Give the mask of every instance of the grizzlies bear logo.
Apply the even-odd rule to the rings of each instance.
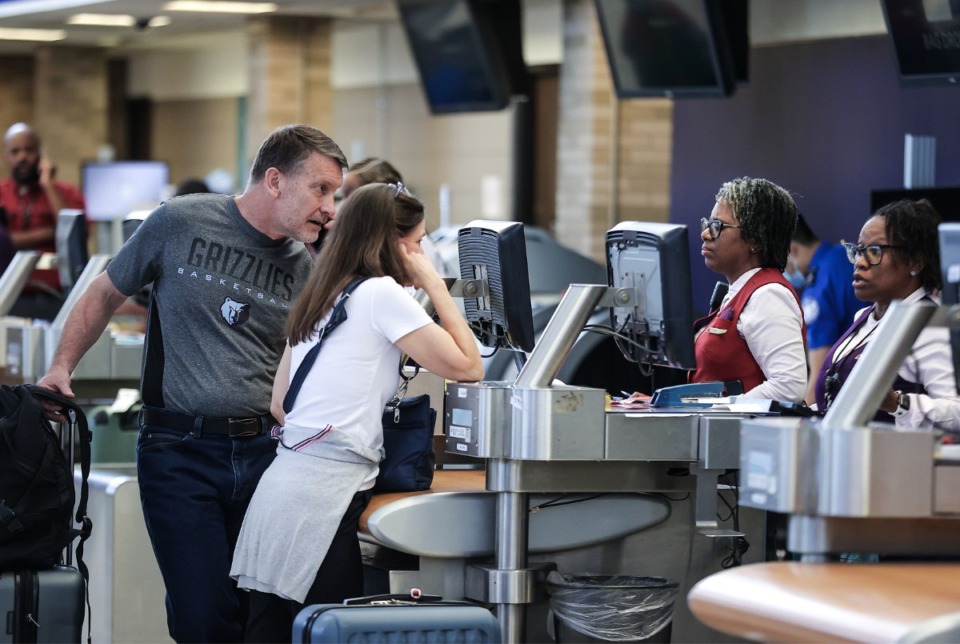
[[[249,303],[242,303],[235,301],[230,297],[226,297],[224,302],[221,307],[220,311],[223,318],[229,326],[239,326],[244,324],[249,317]]]

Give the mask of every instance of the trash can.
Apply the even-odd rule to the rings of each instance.
[[[678,583],[661,577],[616,576],[585,574],[562,574],[553,570],[547,577],[546,584],[549,595],[555,642],[669,642],[674,603],[678,592]]]

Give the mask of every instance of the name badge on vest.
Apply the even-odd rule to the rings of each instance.
[[[728,329],[719,328],[715,327],[711,327],[707,330],[712,334],[721,335],[726,333]]]

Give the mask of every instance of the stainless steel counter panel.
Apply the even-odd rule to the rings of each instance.
[[[92,537],[85,543],[84,559],[90,571],[89,593],[92,612],[92,631],[95,642],[151,643],[172,641],[167,633],[164,585],[147,534],[141,510],[136,468],[128,464],[115,466],[105,465],[90,469],[88,513],[93,523]],[[79,482],[79,469],[75,474],[75,482]]]
[[[752,507],[783,512],[836,517],[906,518],[931,516],[933,509],[933,455],[936,436],[930,431],[897,431],[891,426],[856,427],[848,429],[826,428],[816,422],[802,422],[797,419],[753,419],[743,421],[741,432],[742,503]],[[903,475],[909,476],[909,484],[904,484]]]
[[[704,414],[700,416],[699,433],[699,446],[698,455],[703,469],[736,469],[740,467],[740,424],[743,419],[743,415],[729,416]]]
[[[605,414],[605,435],[604,456],[605,460],[624,461],[696,461],[698,456],[698,445],[699,417],[697,413],[683,414],[631,413],[610,412]]]
[[[602,389],[558,385],[553,387],[511,388],[510,393],[510,405],[512,409],[512,422],[506,457],[512,459],[545,461],[602,459],[604,455],[604,427],[602,421],[605,393]]]
[[[896,431],[891,427],[867,427],[845,430],[815,429],[820,435],[821,456],[817,513],[824,516],[890,518],[931,516],[933,508],[933,476],[932,461],[936,436],[931,431]]]
[[[512,392],[507,383],[497,382],[475,383],[448,383],[444,400],[444,422],[446,429],[446,451],[455,454],[484,458],[499,458],[503,456],[509,429],[509,398]]]
[[[934,514],[960,514],[960,474],[960,462],[954,461],[935,463],[934,472]]]
[[[740,502],[744,505],[760,509],[784,513],[805,511],[812,512],[817,500],[802,497],[812,493],[814,473],[808,471],[803,467],[814,467],[811,458],[815,459],[818,435],[799,418],[766,418],[762,419],[746,419],[741,422],[740,449]]]

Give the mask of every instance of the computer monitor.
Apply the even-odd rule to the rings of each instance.
[[[413,58],[419,71],[423,89],[430,111],[435,114],[502,110],[513,95],[527,93],[527,73],[522,50],[522,14],[519,0],[397,0],[401,23],[408,40]]]
[[[459,263],[461,279],[466,280],[482,279],[487,283],[488,295],[483,297],[464,296],[465,318],[482,345],[493,348],[501,347],[524,352],[532,351],[535,343],[524,231],[522,223],[503,221],[475,220],[463,227],[458,234]]]
[[[632,306],[610,308],[612,328],[628,340],[618,342],[625,359],[648,366],[659,365],[689,370],[695,369],[693,330],[693,312],[687,227],[683,225],[647,222],[629,221],[618,224],[606,233],[606,252],[609,287],[634,289],[638,297]]]
[[[729,0],[596,0],[597,12],[617,96],[621,99],[662,96],[674,98],[692,97],[727,96],[733,93],[738,75],[746,76],[746,8],[742,3]]]
[[[938,225],[939,235],[939,244],[942,279],[942,286],[941,301],[944,306],[952,306],[960,304],[960,223],[954,222],[945,222]],[[960,394],[960,329],[950,329],[950,337],[957,392]]]
[[[65,292],[70,290],[83,270],[89,260],[87,226],[83,210],[64,209],[59,212],[55,229],[55,249],[57,257],[57,264],[62,288]]]
[[[156,207],[164,197],[169,183],[169,174],[168,165],[161,161],[120,161],[116,162],[92,162],[83,164],[82,185],[87,211],[87,217],[92,221],[112,221],[126,216],[133,210]]]

